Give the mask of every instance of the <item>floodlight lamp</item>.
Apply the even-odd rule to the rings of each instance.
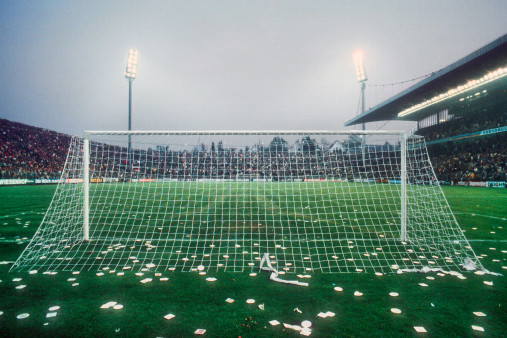
[[[135,79],[137,70],[138,56],[138,51],[135,49],[130,48],[132,49],[129,50],[128,56],[126,72],[124,74],[127,79],[131,80]]]
[[[366,73],[364,69],[364,54],[363,50],[359,49],[354,52],[353,55],[354,64],[358,81],[359,82],[363,82],[367,81],[367,78]]]

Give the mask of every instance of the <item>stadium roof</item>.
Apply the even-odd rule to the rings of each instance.
[[[399,113],[425,101],[449,92],[458,86],[483,77],[488,73],[507,66],[507,34],[503,36],[444,68],[433,73],[428,77],[394,96],[350,120],[345,123],[346,126],[362,123],[390,120],[407,120],[416,121],[437,111],[445,109],[444,104],[433,104],[427,108],[417,109],[417,112],[407,114],[399,117]],[[497,81],[486,81],[485,85],[481,85],[481,90],[492,90],[505,89],[507,85],[507,76],[501,76]]]

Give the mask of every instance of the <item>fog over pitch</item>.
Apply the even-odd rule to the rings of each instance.
[[[133,85],[133,129],[160,129],[343,129],[343,124],[358,112],[359,88],[354,72],[352,53],[357,48],[364,49],[368,84],[393,83],[421,76],[442,68],[507,32],[507,4],[503,1],[482,2],[454,0],[445,2],[295,1],[271,2],[205,1],[177,2],[73,1],[0,3],[0,66],[0,117],[71,134],[81,134],[84,129],[127,129],[128,84],[123,75],[129,48],[137,48],[140,54],[137,77]],[[395,93],[399,86],[366,87],[367,108]],[[381,123],[366,126],[370,129],[381,127]],[[401,126],[393,123],[386,128]]]

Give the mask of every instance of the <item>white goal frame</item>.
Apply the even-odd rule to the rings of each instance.
[[[223,131],[218,130],[214,131],[84,131],[83,158],[84,163],[83,170],[83,209],[84,213],[83,222],[83,240],[89,241],[89,167],[90,160],[89,139],[89,135],[128,135],[129,137],[135,135],[226,135],[296,135],[305,133],[309,134],[332,135],[339,133],[341,131],[317,130],[299,130],[292,131],[282,130],[260,131]],[[400,139],[401,160],[400,177],[401,181],[400,185],[401,191],[401,204],[400,208],[401,218],[400,240],[404,241],[407,239],[406,232],[406,132],[402,131],[365,131],[353,130],[351,131],[346,131],[346,134],[353,135],[399,135]]]
[[[323,130],[106,131],[96,130],[72,138],[60,182],[41,224],[29,243],[10,271],[37,269],[49,271],[154,269],[160,271],[196,271],[221,270],[234,272],[268,270],[277,274],[314,271],[325,273],[373,272],[377,274],[416,271],[454,271],[484,269],[460,228],[435,175],[423,137],[399,131]]]

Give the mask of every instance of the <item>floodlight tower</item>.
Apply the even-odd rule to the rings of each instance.
[[[353,57],[356,74],[358,82],[361,84],[361,114],[365,114],[365,90],[367,78],[364,67],[364,54],[363,50],[359,49],[353,53]],[[363,165],[365,160],[365,135],[362,138],[362,153]],[[365,124],[363,121],[362,126],[362,130],[365,130]]]
[[[124,74],[129,83],[129,94],[128,117],[128,131],[131,131],[132,104],[132,84],[136,76],[138,59],[138,50],[131,48],[128,54],[128,58],[126,70]],[[131,137],[129,134],[128,139],[128,161],[130,166],[131,142]]]

